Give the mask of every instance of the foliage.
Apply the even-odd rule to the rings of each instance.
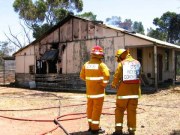
[[[142,24],[142,22],[138,22],[136,21],[134,22],[130,19],[126,19],[123,21],[122,22],[121,17],[115,16],[110,17],[112,18],[107,18],[106,21],[107,24],[113,25],[117,27],[119,27],[125,29],[129,31],[134,31],[138,33],[144,34],[144,28]]]
[[[4,41],[5,42],[0,41],[0,56],[1,58],[5,56],[10,56],[10,54],[13,50],[12,47],[10,47],[8,42]]]
[[[33,34],[35,37],[33,38],[38,38],[39,36],[43,34],[44,33],[40,33],[48,30],[45,28],[49,27],[49,28],[53,26],[63,19],[63,18],[69,14],[73,14],[73,11],[79,12],[82,11],[83,5],[83,1],[81,0],[15,0],[13,4],[13,5],[15,12],[19,13],[19,17],[25,21],[27,26],[33,30]]]
[[[163,40],[171,43],[179,44],[180,42],[180,14],[176,14],[175,12],[169,12],[169,11],[165,13],[159,18],[155,18],[153,21],[153,24],[158,27],[155,30],[151,29],[149,30],[148,35],[149,36],[153,37],[157,39]],[[158,35],[159,34],[161,35]]]
[[[142,22],[138,22],[136,21],[134,22],[132,28],[133,26],[133,31],[134,31],[141,34],[146,34],[144,32],[144,28]]]
[[[180,44],[180,14],[176,14],[175,16],[171,18],[170,24],[168,32],[168,38],[169,42],[173,43],[177,43]]]
[[[2,64],[2,59],[3,57],[10,56],[10,54],[13,50],[12,47],[10,47],[8,42],[4,41],[6,42],[2,41],[0,41],[0,67]]]
[[[35,32],[33,32],[33,37],[36,37],[36,39],[40,38],[42,35],[44,33],[49,30],[52,26],[51,26],[46,23],[47,24],[44,24],[40,26],[36,24],[35,24],[32,26]]]
[[[166,33],[163,33],[158,30],[158,28],[155,29],[157,30],[155,30],[151,28],[149,30],[148,28],[147,36],[151,36],[150,37],[164,41],[166,41],[166,37],[167,37]]]
[[[77,15],[79,17],[89,20],[94,21],[98,19],[96,19],[97,15],[96,15],[91,12],[85,12],[85,13]]]

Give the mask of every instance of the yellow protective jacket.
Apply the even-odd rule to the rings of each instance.
[[[86,81],[86,93],[88,97],[93,95],[96,96],[103,97],[105,90],[105,88],[107,85],[108,84],[110,75],[108,67],[101,61],[102,60],[94,57],[91,57],[90,61],[86,62],[83,66],[80,73],[80,78],[85,81]]]
[[[126,99],[135,98],[139,98],[141,94],[141,90],[140,83],[133,84],[125,83],[121,80],[124,80],[122,79],[123,75],[123,66],[122,62],[119,62],[117,69],[116,69],[112,83],[113,86],[117,86],[118,90],[117,91],[117,99]],[[135,59],[134,60],[130,54],[128,54],[125,60],[128,61],[134,61]]]

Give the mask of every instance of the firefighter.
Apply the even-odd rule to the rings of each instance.
[[[81,70],[80,74],[80,78],[86,82],[86,86],[87,102],[87,117],[89,126],[89,130],[87,130],[93,134],[98,134],[106,132],[99,126],[100,124],[100,117],[102,112],[102,108],[105,94],[105,89],[109,81],[110,73],[109,74],[109,69],[102,61],[103,57],[104,59],[104,54],[103,49],[99,46],[97,45],[93,47],[91,51],[91,57],[89,61],[84,64]]]
[[[123,122],[124,112],[126,109],[127,113],[127,123],[129,135],[135,135],[136,127],[136,111],[138,103],[138,97],[139,99],[141,93],[140,82],[140,73],[141,67],[140,62],[136,60],[130,55],[129,50],[124,49],[120,49],[116,52],[115,56],[118,63],[118,66],[113,77],[113,79],[111,85],[112,88],[117,89],[116,105],[115,114],[115,133],[114,131],[113,135],[122,135],[123,133]]]

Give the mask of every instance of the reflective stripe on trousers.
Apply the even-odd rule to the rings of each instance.
[[[99,121],[92,121],[92,124],[99,124]]]
[[[122,127],[123,125],[123,123],[116,123],[115,127],[116,126],[118,126]]]
[[[88,119],[88,122],[92,122],[92,119]]]
[[[131,131],[136,131],[136,128],[133,128],[129,127],[128,130]]]
[[[128,99],[135,98],[139,98],[139,95],[128,95],[126,96],[117,96],[117,99]]]
[[[93,121],[92,119],[88,119],[88,122],[91,122],[93,124],[99,124],[99,121]]]
[[[104,97],[106,95],[104,94],[98,94],[96,95],[87,95],[88,98],[97,98]]]

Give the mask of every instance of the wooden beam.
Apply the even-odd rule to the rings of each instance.
[[[157,47],[158,46],[154,45],[154,66],[155,80],[155,89],[158,90],[158,81],[157,68]]]
[[[172,74],[173,78],[173,87],[175,84],[176,79],[175,81],[176,78],[175,71],[176,70],[175,67],[175,51],[176,50],[172,49],[172,72],[173,76]]]

